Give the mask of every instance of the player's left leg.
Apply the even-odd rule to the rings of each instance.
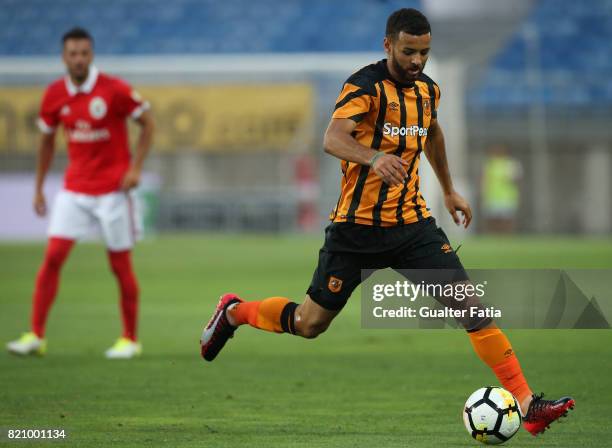
[[[555,401],[543,400],[541,396],[534,396],[528,384],[517,357],[507,337],[489,317],[478,322],[461,323],[468,331],[468,335],[476,353],[483,362],[489,366],[505,389],[509,390],[517,399],[524,416],[525,428],[534,435],[541,433],[550,423],[567,414],[568,409],[573,408],[574,400],[568,396]],[[461,262],[452,248],[446,234],[432,221],[422,231],[417,241],[411,243],[410,247],[399,251],[397,260],[393,267],[397,269],[411,269],[448,270],[457,281],[469,281]]]
[[[132,266],[131,255],[131,251],[127,250],[123,251],[112,251],[108,250],[108,256],[111,268],[117,280],[120,292],[120,303],[123,325],[123,332],[122,337],[136,343],[137,339],[137,328],[138,300],[139,290],[137,280]]]
[[[507,337],[492,321],[486,327],[468,332],[474,350],[481,360],[490,367],[499,380],[501,384],[515,396],[519,402],[524,418],[524,427],[534,435],[544,432],[552,422],[567,415],[569,409],[573,409],[575,402],[571,397],[563,397],[557,400],[543,400],[543,393],[538,396],[533,394],[524,376],[517,357]]]
[[[132,264],[131,251],[136,239],[138,226],[132,194],[122,192],[115,192],[101,196],[95,211],[96,216],[100,224],[108,252],[109,264],[118,284],[120,295],[120,308],[123,326],[122,336],[105,352],[105,356],[110,359],[128,359],[140,355],[142,350],[137,338],[137,330],[139,291],[137,279]]]

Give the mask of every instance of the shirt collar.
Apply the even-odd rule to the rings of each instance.
[[[89,72],[87,78],[84,83],[77,87],[72,81],[68,74],[65,78],[65,85],[68,92],[70,96],[74,96],[78,93],[91,93],[97,81],[99,75],[99,71],[95,66],[91,65],[89,68]]]

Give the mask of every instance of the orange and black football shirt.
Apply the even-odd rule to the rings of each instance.
[[[380,226],[392,226],[412,223],[431,216],[419,188],[419,159],[425,145],[431,120],[435,117],[441,91],[435,82],[423,74],[412,84],[402,84],[392,79],[388,71],[386,59],[365,67],[355,73],[346,81],[338,98],[332,118],[354,120],[357,125],[352,135],[362,145],[400,157],[408,162],[408,176],[402,185],[391,187],[382,181],[369,166],[346,161],[341,162],[342,173],[341,192],[338,202],[330,216],[331,222],[344,222]]]

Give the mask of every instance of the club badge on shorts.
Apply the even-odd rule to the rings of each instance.
[[[102,97],[95,97],[90,100],[89,106],[89,112],[92,118],[97,119],[97,120],[101,119],[106,115],[107,111],[107,105]]]
[[[342,280],[337,278],[338,277],[331,276],[328,283],[328,288],[331,292],[336,293],[340,292],[340,291],[342,287]]]

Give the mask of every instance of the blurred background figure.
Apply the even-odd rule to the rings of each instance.
[[[517,216],[520,200],[520,182],[522,175],[522,168],[519,161],[513,158],[503,146],[494,146],[489,151],[484,163],[481,192],[485,231],[493,233],[511,233],[515,231]]]
[[[94,54],[94,41],[86,29],[72,28],[64,33],[62,39],[62,58],[67,73],[48,86],[41,102],[38,124],[41,134],[36,168],[33,210],[40,217],[47,216],[47,203],[44,186],[46,176],[54,157],[56,132],[60,127],[67,141],[69,164],[65,174],[63,188],[54,199],[48,232],[48,246],[35,282],[31,315],[31,331],[25,333],[18,339],[7,344],[8,352],[19,355],[43,355],[46,350],[45,330],[49,314],[58,292],[61,271],[75,243],[91,233],[98,231],[105,243],[110,267],[118,282],[124,335],[104,354],[111,359],[128,359],[140,354],[141,348],[137,340],[137,331],[139,288],[132,264],[131,252],[138,237],[140,226],[131,190],[140,183],[142,167],[151,145],[154,127],[148,104],[126,82],[100,72],[93,64]],[[138,142],[132,153],[129,146],[126,121],[131,117],[140,127]]]

